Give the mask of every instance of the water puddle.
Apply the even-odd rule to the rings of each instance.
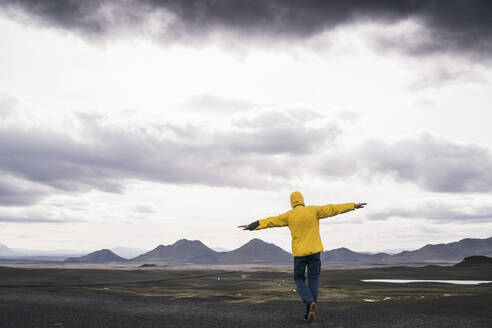
[[[376,282],[397,283],[402,283],[423,282],[445,283],[451,284],[468,285],[474,285],[486,283],[492,283],[492,281],[472,280],[421,280],[399,279],[364,279],[361,281],[366,282]]]

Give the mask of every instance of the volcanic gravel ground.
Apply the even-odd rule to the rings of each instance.
[[[216,270],[134,270],[53,268],[22,268],[0,267],[0,328],[15,327],[264,327],[307,327],[303,321],[304,307],[296,292],[291,272],[255,271],[248,272]],[[320,285],[318,320],[311,327],[425,327],[440,328],[492,327],[492,283],[472,286],[433,283],[392,284],[378,283],[365,283],[360,280],[369,278],[453,279],[490,280],[491,268],[456,268],[432,266],[414,268],[408,267],[396,267],[344,270],[324,270],[320,277]]]
[[[278,301],[263,303],[232,303],[220,298],[209,297],[209,299],[197,298],[178,299],[163,297],[145,297],[127,294],[72,290],[66,288],[61,290],[0,289],[0,327],[174,327],[306,327],[307,324],[302,321],[303,307],[300,301]],[[483,318],[433,315],[417,313],[387,312],[370,310],[330,310],[330,305],[321,303],[319,309],[318,320],[309,326],[316,327],[444,327],[448,328],[453,327],[492,327],[492,318]]]

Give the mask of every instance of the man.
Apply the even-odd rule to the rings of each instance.
[[[292,254],[294,258],[294,278],[298,292],[302,300],[306,305],[305,321],[310,322],[316,319],[315,313],[317,306],[318,282],[321,266],[320,255],[323,250],[319,229],[319,219],[321,219],[364,207],[368,203],[349,203],[320,206],[305,206],[303,197],[300,192],[296,191],[290,195],[290,200],[292,209],[278,216],[270,217],[253,222],[248,225],[242,225],[238,227],[244,230],[258,230],[266,228],[288,226],[291,232],[292,240]],[[308,286],[305,282],[305,272],[306,266],[308,273]]]

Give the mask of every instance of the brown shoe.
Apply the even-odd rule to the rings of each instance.
[[[317,308],[317,303],[313,302],[311,302],[310,304],[309,302],[308,313],[305,319],[306,322],[311,322],[315,320],[316,320],[316,312],[315,312]]]

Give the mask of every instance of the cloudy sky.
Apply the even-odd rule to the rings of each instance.
[[[452,242],[466,237],[483,238],[492,236],[492,59],[492,4],[488,1],[306,1],[193,0],[8,1],[0,0],[0,243],[17,248],[91,250],[124,246],[152,249],[159,244],[170,244],[181,238],[201,240],[210,247],[236,248],[255,236],[290,250],[290,234],[287,227],[246,233],[235,226],[288,211],[290,191],[302,191],[308,204],[368,202],[367,208],[324,220],[320,224],[325,249],[347,247],[361,252],[417,248],[429,243]]]

